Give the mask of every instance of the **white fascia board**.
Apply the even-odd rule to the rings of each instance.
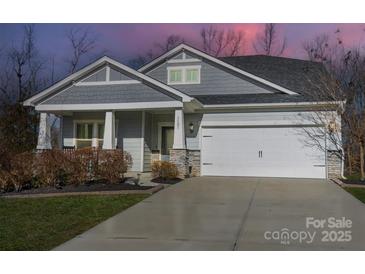
[[[218,59],[203,52],[193,48],[184,44],[180,44],[180,45],[171,50],[142,67],[137,71],[141,72],[145,72],[147,69],[172,55],[181,50],[186,50],[191,52],[201,57],[227,68],[240,74],[262,83],[266,85],[274,88],[283,92],[287,94],[294,95],[299,94],[295,92],[273,83],[255,75],[238,68]]]
[[[321,106],[338,105],[344,103],[341,101],[323,101],[321,102],[299,102],[277,103],[268,103],[246,104],[221,104],[203,105],[203,109],[221,109],[240,108],[253,108],[262,107],[271,108],[284,107],[311,106]]]
[[[26,106],[34,106],[33,102],[41,99],[47,95],[54,90],[63,86],[86,73],[93,68],[104,63],[108,63],[113,65],[144,80],[169,92],[179,97],[181,97],[183,102],[190,102],[193,98],[175,89],[152,78],[137,71],[132,69],[127,66],[120,63],[106,56],[104,56],[93,63],[74,73],[43,91],[39,93],[24,101],[23,104]]]
[[[154,109],[177,108],[183,108],[183,103],[179,101],[165,101],[163,102],[147,102],[125,103],[118,103],[96,104],[41,104],[36,106],[35,109],[38,111],[82,111],[103,110],[124,110],[147,109]]]
[[[95,86],[112,85],[124,85],[133,84],[140,84],[141,82],[137,80],[119,80],[117,81],[107,81],[89,82],[79,82],[75,83],[75,86]]]
[[[298,120],[283,120],[261,121],[204,121],[204,119],[201,123],[201,127],[219,127],[250,126],[260,127],[267,126],[324,126],[313,121],[301,121],[297,119]]]
[[[33,102],[40,99],[49,94],[53,90],[61,87],[74,79],[79,77],[90,70],[94,67],[102,64],[102,63],[107,61],[107,57],[103,57],[88,65],[82,69],[72,74],[60,81],[41,92],[29,98],[23,102],[23,105],[28,106],[34,106]]]

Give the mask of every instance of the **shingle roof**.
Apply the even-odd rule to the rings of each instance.
[[[197,99],[204,105],[223,104],[245,104],[266,103],[276,103],[299,102],[308,102],[312,101],[311,98],[300,95],[294,95],[275,93],[269,94],[239,94],[217,95],[211,95],[193,96]]]
[[[317,88],[317,86],[322,84],[322,80],[317,76],[327,74],[327,72],[322,63],[297,59],[259,55],[255,55],[251,56],[247,56],[227,57],[221,58],[221,60],[239,68],[279,85],[304,95],[310,92]]]
[[[323,78],[328,76],[327,71],[321,63],[296,59],[258,55],[246,56],[224,57],[219,59],[241,69],[293,91],[300,95],[290,95],[281,93],[261,94],[247,94],[235,95],[231,94],[217,95],[195,96],[202,104],[229,104],[271,103],[294,102],[305,102],[316,101],[316,92],[324,86]]]

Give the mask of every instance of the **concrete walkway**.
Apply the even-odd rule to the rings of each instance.
[[[56,248],[56,250],[365,250],[365,205],[333,183],[321,180],[226,177],[200,177],[186,180],[157,193],[140,203],[96,226],[88,231]],[[306,217],[312,217],[326,220],[331,217],[351,219],[352,223],[351,228],[336,229],[328,228],[328,223],[324,224],[324,228],[318,229],[312,227],[306,228]],[[285,229],[289,232],[289,238],[276,239],[276,236]],[[326,231],[333,231],[328,242],[322,240]],[[351,240],[347,242],[348,238],[341,231],[350,231]],[[314,235],[311,243],[308,232]],[[302,242],[297,238],[300,233]]]

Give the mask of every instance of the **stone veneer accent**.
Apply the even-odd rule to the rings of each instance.
[[[174,163],[177,167],[179,172],[179,177],[182,178],[189,176],[195,177],[196,176],[200,176],[200,162],[201,154],[200,150],[173,149],[170,149],[170,162]],[[338,156],[338,152],[331,151],[327,151],[327,157],[328,179],[338,178],[342,177],[341,176],[342,170],[342,159]]]
[[[342,167],[342,160],[340,156],[339,158],[338,152],[330,151],[331,150],[327,151],[327,159],[328,177],[330,179],[339,178],[341,177]]]
[[[200,176],[200,154],[201,156],[200,150],[189,150],[188,153],[188,166],[190,173],[189,175],[193,177]]]
[[[178,177],[183,179],[184,178],[188,176],[188,154],[186,149],[170,149],[170,162],[175,164],[177,167],[179,173]]]

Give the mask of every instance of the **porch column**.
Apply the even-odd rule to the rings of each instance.
[[[51,132],[50,119],[49,114],[45,113],[40,113],[39,127],[38,138],[37,149],[43,150],[46,149],[52,149],[51,140]]]
[[[175,112],[174,131],[174,136],[173,149],[184,149],[186,148],[185,141],[184,120],[184,114],[182,109],[176,109]]]
[[[104,132],[103,145],[102,149],[115,149],[115,115],[114,111],[107,111],[105,114]]]
[[[188,174],[188,157],[185,142],[184,119],[184,114],[182,109],[175,110],[174,134],[173,148],[170,151],[170,161],[176,165],[178,172],[178,177],[185,178]]]
[[[92,146],[93,148],[97,148],[98,146],[98,138],[97,140],[98,134],[98,125],[97,123],[93,123],[92,141]]]

